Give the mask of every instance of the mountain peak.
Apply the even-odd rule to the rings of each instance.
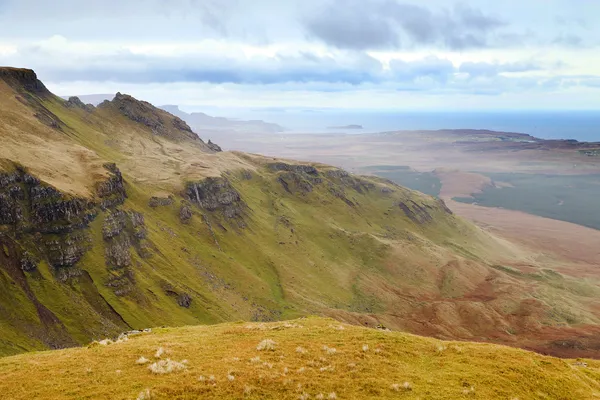
[[[23,90],[39,94],[48,94],[50,93],[44,85],[37,77],[36,73],[31,69],[8,67],[0,67],[0,79],[6,82],[10,86],[17,90]]]
[[[204,144],[204,142],[192,130],[188,124],[180,118],[145,101],[139,100],[130,95],[117,92],[112,101],[106,100],[98,106],[101,108],[111,108],[115,109],[121,114],[134,121],[142,124],[150,128],[154,134],[178,141],[189,140],[197,141]]]

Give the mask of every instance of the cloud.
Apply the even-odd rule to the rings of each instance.
[[[573,34],[562,34],[558,36],[551,42],[559,45],[563,45],[567,47],[571,47],[575,48],[580,47],[583,45],[583,38],[577,35]]]
[[[315,38],[338,48],[362,50],[407,48],[424,45],[447,48],[455,50],[493,46],[492,33],[505,26],[505,22],[496,17],[484,14],[481,10],[462,4],[457,5],[450,9],[439,9],[434,11],[424,6],[398,2],[393,0],[377,0],[370,2],[355,0],[343,0],[328,3],[324,8],[305,17],[304,26],[309,37]]]
[[[504,73],[514,73],[536,71],[540,71],[544,69],[542,67],[531,62],[494,63],[482,62],[465,62],[460,65],[459,72],[469,74],[471,77],[476,76],[492,76]]]
[[[70,43],[62,37],[54,37],[49,40],[34,45],[19,47],[15,54],[6,57],[12,65],[21,65],[27,59],[27,66],[36,70],[42,79],[57,82],[82,81],[104,81],[137,83],[206,82],[216,84],[232,83],[254,85],[264,85],[291,82],[307,83],[312,82],[334,82],[353,84],[381,81],[383,74],[383,64],[365,53],[349,52],[337,52],[333,54],[318,54],[310,51],[290,52],[279,52],[271,56],[258,55],[248,56],[236,51],[224,52],[198,51],[190,53],[185,52],[166,55],[136,53],[128,49],[116,48],[88,53],[78,45]]]
[[[397,59],[390,60],[390,69],[395,80],[404,81],[413,81],[417,79],[425,78],[425,77],[438,82],[446,82],[449,78],[456,70],[455,66],[449,60],[440,58],[433,56],[429,56],[422,59],[409,62]]]

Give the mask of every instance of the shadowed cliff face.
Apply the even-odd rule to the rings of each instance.
[[[37,79],[36,73],[30,69],[25,69],[5,67],[0,67],[0,78],[9,84],[10,86],[19,91],[26,91],[34,93],[38,95],[51,95],[43,83]]]

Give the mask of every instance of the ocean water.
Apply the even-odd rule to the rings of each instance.
[[[332,110],[300,111],[257,111],[251,113],[250,117],[280,124],[290,132],[305,133],[365,133],[404,130],[471,129],[485,129],[497,131],[525,133],[544,139],[574,139],[580,141],[600,141],[600,111],[525,111],[471,112],[423,112],[357,111],[353,112]],[[346,126],[351,124],[362,125],[364,129],[328,129],[334,126]]]

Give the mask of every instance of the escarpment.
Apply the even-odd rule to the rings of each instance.
[[[186,187],[185,195],[188,200],[205,210],[213,213],[216,212],[229,219],[239,218],[243,217],[244,210],[246,206],[239,193],[230,183],[226,178],[220,177],[210,177],[201,181],[195,182],[189,182]],[[184,210],[182,214],[183,219],[187,219],[188,211]]]

